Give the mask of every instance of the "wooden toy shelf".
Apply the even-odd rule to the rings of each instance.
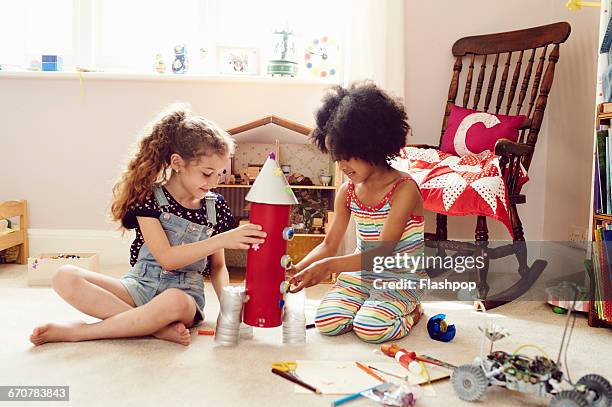
[[[29,253],[27,224],[28,226],[27,213],[27,202],[24,200],[20,201],[8,201],[0,202],[0,220],[19,217],[19,227],[17,228],[13,227],[5,232],[0,233],[0,251],[17,246],[19,246],[19,254],[17,260],[18,264],[26,264]]]

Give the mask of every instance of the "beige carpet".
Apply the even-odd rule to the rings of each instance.
[[[217,347],[211,337],[194,336],[191,346],[185,347],[154,339],[107,340],[82,343],[47,344],[36,348],[30,345],[28,337],[33,327],[40,323],[79,320],[94,321],[64,303],[50,288],[31,288],[26,285],[25,266],[0,265],[0,318],[2,340],[0,350],[0,385],[70,385],[71,403],[52,402],[44,405],[163,406],[327,406],[338,396],[318,396],[311,394],[294,394],[293,385],[270,374],[270,363],[280,360],[374,360],[385,357],[372,352],[379,347],[364,343],[351,333],[338,337],[323,337],[314,330],[308,330],[306,346],[283,346],[280,328],[255,331],[255,339],[241,342],[236,348]],[[469,362],[477,354],[480,338],[477,328],[483,317],[475,313],[468,304],[446,303],[426,303],[424,307],[427,315],[443,312],[457,325],[458,335],[450,344],[430,340],[422,321],[408,337],[399,342],[405,348],[454,362]],[[512,335],[496,346],[510,352],[523,343],[538,343],[555,359],[565,317],[554,314],[546,304],[531,302],[509,304],[496,310],[500,322]],[[577,321],[568,358],[572,380],[592,371],[612,378],[611,331],[607,329],[594,329],[587,326],[585,317],[580,316]],[[490,389],[483,405],[517,406],[522,405],[547,405],[547,401],[499,389]],[[436,396],[423,398],[417,403],[421,406],[444,406],[467,405],[456,398],[448,380],[434,385]],[[219,308],[211,288],[207,287],[206,326],[213,326]],[[316,303],[327,287],[323,286],[308,290],[310,321]],[[360,400],[346,405],[357,406],[376,405],[368,400]],[[109,272],[117,276],[124,272],[123,268],[114,267]]]

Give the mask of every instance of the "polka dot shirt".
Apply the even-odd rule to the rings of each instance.
[[[159,218],[162,212],[153,193],[150,193],[142,203],[134,206],[128,210],[122,221],[123,226],[127,229],[136,229],[136,236],[131,246],[130,253],[130,264],[133,266],[137,261],[140,249],[145,242],[136,218],[137,216],[146,217]],[[168,211],[173,214],[194,223],[204,225],[208,224],[205,201],[203,199],[201,209],[188,209],[179,204],[163,186],[162,189],[169,203]],[[231,229],[235,227],[235,222],[230,209],[223,196],[216,193],[216,207],[217,223],[213,228],[213,236]],[[206,268],[200,273],[206,276],[210,276],[210,261],[208,261]]]

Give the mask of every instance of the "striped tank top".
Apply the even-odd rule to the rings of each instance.
[[[354,183],[349,180],[347,195],[347,206],[354,218],[356,226],[357,249],[363,252],[368,244],[379,240],[383,227],[387,220],[391,209],[391,200],[395,191],[400,184],[412,178],[408,176],[397,180],[389,191],[377,205],[373,206],[366,205],[361,202],[356,195]],[[397,253],[417,256],[423,254],[424,244],[424,216],[411,216],[406,223],[402,235],[393,252],[394,256]]]

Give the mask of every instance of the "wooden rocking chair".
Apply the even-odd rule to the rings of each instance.
[[[441,134],[445,132],[452,105],[456,103],[460,83],[463,84],[462,106],[487,112],[493,111],[497,114],[522,114],[528,117],[521,129],[518,143],[503,138],[495,144],[495,154],[500,156],[500,168],[508,190],[509,210],[514,236],[513,243],[495,248],[488,248],[488,231],[486,217],[478,215],[475,233],[475,243],[447,241],[447,215],[437,214],[436,233],[426,235],[428,247],[437,247],[439,255],[444,255],[447,249],[461,254],[466,252],[486,254],[485,267],[479,271],[479,294],[487,310],[520,297],[535,282],[546,266],[546,261],[536,260],[531,266],[527,266],[527,251],[522,224],[517,211],[517,205],[525,203],[526,199],[519,184],[519,161],[527,171],[531,162],[554,77],[555,66],[559,58],[559,46],[570,36],[570,26],[566,21],[533,28],[494,34],[465,37],[454,43],[452,50],[455,59]],[[520,280],[510,288],[492,296],[488,296],[489,287],[487,280],[489,261],[510,255],[516,255]],[[473,82],[475,66],[479,66],[475,88]],[[434,148],[440,147],[420,144],[413,147]],[[468,67],[466,72],[461,71],[465,63]],[[485,76],[488,76],[488,84],[484,87]],[[487,92],[481,97],[483,89]],[[502,70],[500,77],[498,69]]]

